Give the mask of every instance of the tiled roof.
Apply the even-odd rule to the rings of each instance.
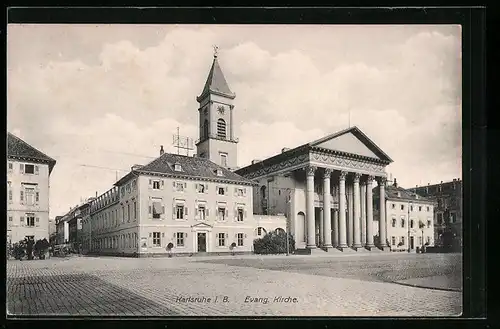
[[[235,95],[230,89],[223,74],[217,59],[217,57],[214,57],[214,60],[208,76],[203,90],[198,99],[198,100],[210,92],[222,94],[234,99]]]
[[[7,154],[9,158],[17,158],[25,160],[37,161],[49,164],[49,173],[51,172],[56,163],[56,161],[24,141],[18,137],[8,132],[7,144],[8,142],[8,149]]]
[[[385,187],[385,194],[387,199],[394,200],[411,200],[419,202],[426,202],[431,203],[435,202],[431,199],[419,195],[417,200],[417,194],[411,191],[398,186],[390,185]],[[379,188],[378,186],[373,189],[373,195],[378,198],[379,192]]]
[[[168,153],[165,153],[148,164],[137,169],[131,172],[118,181],[115,185],[119,185],[129,179],[131,175],[138,174],[162,174],[182,178],[203,179],[207,179],[232,182],[241,184],[254,185],[254,182],[247,179],[221,166],[220,166],[205,158],[197,157],[192,157]],[[175,171],[174,166],[179,163],[182,171]],[[222,171],[222,176],[217,175],[217,170]]]

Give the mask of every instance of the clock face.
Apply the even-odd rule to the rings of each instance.
[[[225,109],[224,106],[218,106],[218,111],[220,114],[224,114]]]

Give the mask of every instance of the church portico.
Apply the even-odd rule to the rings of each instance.
[[[380,191],[384,191],[386,177],[385,168],[392,160],[386,155],[357,128],[353,127],[344,131],[281,153],[275,156],[238,170],[237,173],[268,187],[268,193],[264,195],[254,195],[255,199],[265,199],[268,205],[277,205],[265,209],[272,215],[272,211],[286,213],[292,224],[288,231],[296,238],[296,248],[300,248],[344,251],[373,249],[373,183],[377,180]],[[386,245],[385,223],[379,223],[380,241],[379,249],[385,249]],[[280,207],[280,191],[285,187],[289,192],[284,207]],[[347,145],[331,142],[337,138],[342,139]],[[332,145],[343,150],[331,149]],[[349,138],[341,137],[345,135],[353,135]],[[271,192],[278,189],[278,193]],[[254,211],[259,211],[258,206]],[[383,213],[384,208],[380,207]]]

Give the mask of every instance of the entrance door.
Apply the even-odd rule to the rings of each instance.
[[[410,239],[410,249],[414,249],[415,248],[414,245],[414,236],[411,236]]]
[[[206,252],[206,233],[197,233],[198,253],[199,252]]]

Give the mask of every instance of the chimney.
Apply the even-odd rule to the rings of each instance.
[[[143,165],[136,164],[132,166],[131,169],[133,171],[141,168],[142,166]]]
[[[395,178],[394,177],[394,181],[393,185],[394,187],[398,187],[397,183],[397,179]]]
[[[442,181],[439,183],[442,184],[444,182]]]
[[[282,147],[281,153],[288,152],[286,151],[290,150],[290,148],[284,147],[283,149]]]
[[[98,196],[98,192],[96,190],[96,199]]]
[[[453,179],[453,182],[456,182],[456,179]]]
[[[163,144],[162,146],[161,144],[160,149],[160,156],[164,154]]]
[[[255,164],[261,162],[261,160],[253,159],[255,160],[252,160],[251,164]]]

